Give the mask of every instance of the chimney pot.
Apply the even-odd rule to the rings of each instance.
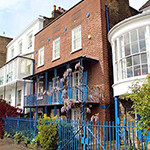
[[[58,11],[61,12],[61,7],[58,7]]]
[[[55,12],[56,8],[56,5],[53,5],[53,9]]]

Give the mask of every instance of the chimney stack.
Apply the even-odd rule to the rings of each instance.
[[[58,11],[61,12],[61,7],[58,7]]]
[[[56,8],[56,5],[53,5],[53,9],[55,12]]]

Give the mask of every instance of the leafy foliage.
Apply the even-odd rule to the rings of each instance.
[[[4,118],[5,120],[6,116],[13,117],[15,117],[21,114],[22,110],[9,105],[10,104],[7,104],[5,100],[0,99],[0,138],[3,138],[4,132],[4,123],[3,125],[4,121]]]
[[[146,135],[147,131],[149,131],[150,129],[150,76],[147,76],[146,80],[144,81],[138,81],[131,86],[130,88],[131,92],[124,95],[120,97],[126,99],[130,99],[133,103],[132,108],[133,108],[133,112],[131,113],[136,113],[140,116],[140,120],[138,120],[138,122],[139,130],[143,130],[143,135]]]
[[[20,143],[21,142],[23,137],[21,132],[16,132],[16,134],[14,136],[14,140],[18,143]]]
[[[53,123],[52,124],[51,119],[39,119],[38,125],[37,128],[39,131],[38,135],[37,136],[39,140],[40,145],[45,149],[48,150],[53,150],[57,148],[58,142],[58,140],[59,136],[58,138],[57,126],[55,122]]]

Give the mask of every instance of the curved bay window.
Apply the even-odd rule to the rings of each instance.
[[[148,74],[148,66],[146,42],[147,36],[146,31],[146,27],[144,27],[136,29],[124,34],[117,39],[114,43],[115,44],[114,48],[115,52],[115,65],[116,79],[118,82],[118,80],[132,77],[144,75]]]

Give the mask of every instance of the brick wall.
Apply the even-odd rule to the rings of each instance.
[[[38,68],[35,64],[35,73],[37,73],[56,66],[69,61],[76,58],[80,56],[86,56],[99,59],[99,62],[96,63],[92,62],[88,65],[88,84],[92,86],[95,85],[102,85],[105,92],[105,95],[103,100],[102,105],[109,105],[112,99],[110,95],[112,89],[111,88],[110,81],[113,77],[110,77],[112,70],[109,63],[110,53],[108,47],[107,35],[106,22],[105,5],[109,1],[99,0],[84,0],[70,10],[40,32],[35,36],[35,50],[39,50],[43,46],[45,47],[44,54],[44,65]],[[76,52],[71,53],[72,47],[72,29],[81,24],[82,40],[82,49]],[[53,41],[60,36],[60,59],[53,61],[52,60]],[[100,113],[100,120],[110,120],[110,109],[101,109],[101,105],[93,109],[93,113]],[[116,18],[120,14],[114,13],[110,14],[111,25],[117,22],[118,20],[114,22],[112,21],[114,17]],[[35,59],[35,63],[36,61],[38,65],[38,53],[34,53]],[[109,13],[118,6],[114,5],[116,6],[111,5],[111,9],[110,9]],[[90,17],[86,18],[86,13],[90,13]],[[67,27],[67,31],[63,31],[65,27]],[[91,39],[88,39],[88,35],[91,35]],[[113,0],[109,0],[110,4]],[[49,37],[50,41],[47,41]],[[121,19],[123,18],[119,18],[119,20]],[[121,3],[124,4],[124,2]]]
[[[12,40],[11,38],[7,38],[7,37],[0,36],[0,66],[1,66],[6,62],[6,58],[7,48],[6,47],[8,43]]]

